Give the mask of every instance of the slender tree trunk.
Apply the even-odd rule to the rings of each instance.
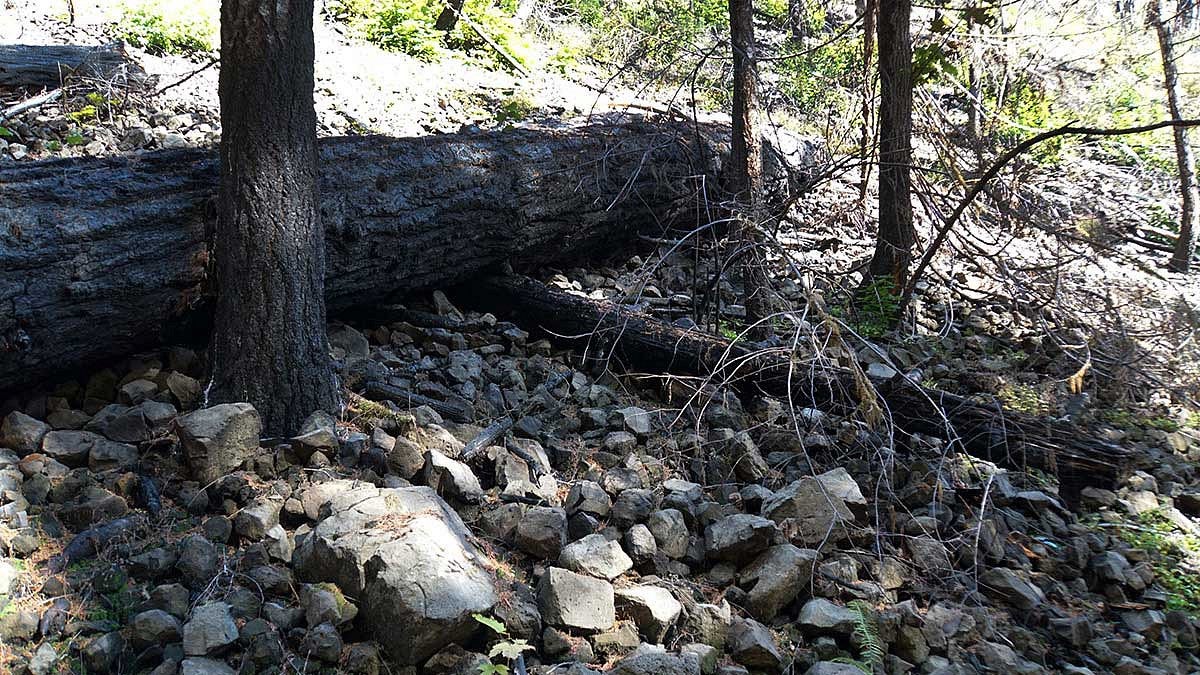
[[[465,0],[445,0],[445,6],[439,15],[435,23],[435,28],[441,31],[448,32],[454,29],[459,19]]]
[[[222,5],[222,65],[219,82],[222,127],[219,205],[215,258],[219,287],[211,352],[213,400],[250,402],[258,409],[270,434],[290,434],[316,409],[334,410],[338,393],[327,348],[324,294],[325,249],[316,192],[316,119],[313,99],[314,73],[313,0],[223,0]]]
[[[880,79],[879,128],[879,232],[875,251],[869,267],[869,277],[876,279],[891,279],[898,293],[905,285],[915,239],[911,200],[911,128],[913,80],[909,22],[912,0],[886,0],[880,3],[877,29]]]
[[[747,325],[752,325],[768,316],[767,285],[763,252],[757,228],[760,216],[762,184],[761,136],[758,131],[757,91],[752,0],[729,0],[729,8],[733,62],[732,140],[730,189],[742,209],[739,217],[740,223],[735,231],[739,245],[746,249],[742,255]],[[765,323],[751,330],[751,336],[760,339],[771,332]]]
[[[1179,233],[1170,263],[1171,268],[1180,272],[1188,272],[1192,255],[1196,247],[1199,232],[1197,206],[1200,201],[1195,160],[1188,138],[1188,129],[1178,126],[1173,129],[1182,205]],[[1162,18],[1162,0],[1152,0],[1149,4],[1149,18],[1157,33],[1163,67],[1164,81],[1170,117],[1174,120],[1184,119],[1180,108],[1181,93],[1178,70],[1175,59],[1171,28]]]
[[[788,25],[791,37],[797,44],[802,44],[805,34],[805,0],[788,0]]]
[[[872,139],[874,128],[872,112],[874,97],[874,85],[872,63],[875,51],[875,39],[877,8],[877,0],[866,0],[863,7],[863,20],[864,24],[863,41],[862,91],[860,153],[861,161],[859,198],[861,203],[865,204],[868,192],[871,174]]]

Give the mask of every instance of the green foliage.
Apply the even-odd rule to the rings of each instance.
[[[893,281],[887,278],[878,278],[857,291],[855,308],[848,325],[854,332],[865,338],[872,339],[880,338],[892,329],[899,320],[899,293]],[[834,308],[831,312],[835,317],[843,313]]]
[[[849,91],[859,84],[862,61],[861,42],[855,38],[846,36],[790,59],[783,60],[775,64],[783,93],[790,99],[800,114],[822,116],[848,110],[851,103]]]
[[[131,590],[126,585],[121,588],[101,596],[98,604],[90,608],[88,612],[88,620],[96,622],[107,622],[119,627],[127,625],[137,606],[137,602]]]
[[[1167,593],[1167,609],[1179,610],[1195,615],[1200,614],[1200,571],[1196,567],[1200,552],[1200,537],[1182,531],[1160,510],[1153,510],[1139,514],[1137,526],[1126,525],[1118,529],[1119,536],[1130,545],[1143,550],[1150,554],[1156,581]],[[1182,564],[1187,559],[1191,564]]]
[[[1035,387],[1021,383],[1009,383],[1002,386],[996,394],[1007,409],[1032,415],[1037,415],[1046,412],[1046,407],[1042,400],[1041,394]]]
[[[869,666],[866,672],[871,672],[871,667],[882,665],[887,652],[879,633],[877,618],[873,609],[869,604],[861,600],[851,601],[848,606],[855,614],[855,625],[853,634],[860,641],[860,659]]]
[[[1100,414],[1100,419],[1116,428],[1125,430],[1142,429],[1153,429],[1168,432],[1174,432],[1189,424],[1182,424],[1168,416],[1151,414],[1141,411],[1125,408],[1114,408],[1106,410]]]
[[[489,662],[480,665],[479,670],[480,675],[507,675],[511,672],[509,666],[505,664],[496,664],[490,660],[500,657],[511,662],[519,658],[522,653],[535,648],[524,639],[510,638],[507,627],[502,621],[478,613],[472,615],[474,619],[505,639],[499,641],[492,646],[488,654]]]
[[[134,0],[125,5],[116,26],[116,36],[155,54],[169,54],[192,55],[211,52],[217,43],[219,34],[219,19],[216,2],[212,0]]]
[[[536,105],[528,96],[521,93],[514,93],[501,101],[495,115],[496,121],[502,124],[528,119],[537,109]]]
[[[9,129],[3,126],[0,126],[0,138],[8,138],[15,137],[15,133]]]
[[[366,40],[390,51],[402,52],[426,61],[438,60],[449,50],[457,50],[486,59],[497,65],[506,63],[466,21],[473,23],[519,62],[527,65],[529,46],[510,21],[513,9],[510,0],[466,0],[461,13],[467,20],[460,20],[449,33],[440,32],[435,26],[438,17],[446,6],[441,0],[332,0],[327,7],[331,15],[349,25]]]

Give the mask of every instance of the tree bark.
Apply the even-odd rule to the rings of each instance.
[[[0,87],[58,87],[73,77],[85,77],[106,80],[119,80],[135,84],[147,81],[146,72],[128,57],[119,43],[100,46],[50,45],[0,45]]]
[[[455,27],[460,17],[460,13],[465,3],[465,0],[444,0],[445,6],[439,14],[435,24],[435,29],[445,32],[451,32]]]
[[[861,161],[859,195],[860,202],[865,205],[869,189],[871,172],[873,121],[871,114],[875,91],[872,64],[875,53],[875,38],[878,0],[865,0],[863,8],[863,30],[861,108],[860,153]]]
[[[1189,271],[1192,257],[1197,245],[1197,238],[1200,234],[1197,209],[1200,204],[1200,192],[1194,155],[1189,142],[1188,129],[1177,125],[1173,130],[1181,197],[1181,213],[1178,236],[1170,264],[1171,269],[1185,273]],[[1180,107],[1181,93],[1178,70],[1175,59],[1172,30],[1162,17],[1162,0],[1152,0],[1149,4],[1150,21],[1156,30],[1163,68],[1164,86],[1171,120],[1184,120]]]
[[[880,78],[879,131],[879,230],[876,248],[869,267],[869,276],[874,279],[890,279],[898,293],[905,285],[915,239],[911,200],[911,157],[912,75],[912,57],[909,22],[912,0],[892,0],[879,3],[877,28]]]
[[[317,201],[316,120],[313,95],[315,53],[313,29],[313,0],[224,0],[221,19],[222,60],[219,83],[222,129],[220,148],[221,170],[214,263],[219,286],[210,352],[211,402],[251,402],[261,415],[267,433],[291,436],[314,410],[335,411],[339,397],[327,343],[324,293],[325,245]]]
[[[703,125],[698,143],[693,125],[631,123],[548,129],[516,129],[485,134],[396,139],[377,137],[326,139],[319,143],[319,190],[326,243],[326,300],[331,314],[382,302],[400,293],[461,283],[507,261],[520,269],[614,252],[644,229],[657,234],[674,224],[694,228],[700,186],[720,183],[719,147],[728,142],[727,132]],[[66,159],[0,165],[0,393],[106,363],[167,341],[206,335],[211,317],[213,214],[220,163],[210,150],[171,150],[119,157]]]
[[[624,366],[650,372],[713,376],[710,380],[739,388],[746,395],[765,393],[791,402],[795,407],[810,406],[845,414],[857,409],[859,388],[851,371],[832,368],[812,370],[795,364],[788,349],[757,350],[695,330],[687,330],[614,303],[597,301],[556,290],[524,277],[491,277],[478,282],[458,296],[476,306],[547,334],[552,339],[587,351],[589,358],[601,363],[610,358]],[[895,425],[906,432],[958,439],[968,453],[1011,466],[1030,466],[1059,475],[1065,490],[1075,491],[1087,485],[1112,486],[1130,455],[1125,449],[1087,436],[1075,425],[1033,417],[943,391],[931,390],[899,378],[876,384]]]
[[[770,314],[765,260],[758,230],[763,203],[762,144],[758,126],[756,51],[753,21],[753,0],[729,0],[733,74],[731,172],[729,189],[736,202],[738,224],[734,231],[739,246],[746,250],[741,254],[747,324],[754,339],[761,339],[770,334],[770,325],[765,320]]]

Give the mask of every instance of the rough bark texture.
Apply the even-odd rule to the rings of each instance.
[[[626,366],[656,372],[713,376],[713,382],[729,383],[752,395],[762,392],[802,405],[847,412],[858,407],[854,377],[848,370],[829,369],[812,372],[806,367],[795,369],[787,349],[768,350],[751,357],[749,347],[694,330],[685,330],[651,316],[608,302],[601,302],[562,292],[523,277],[492,277],[473,285],[468,296],[473,304],[569,344],[599,361],[609,357]],[[1012,466],[1030,466],[1060,475],[1065,490],[1077,490],[1086,485],[1112,486],[1129,456],[1125,449],[1087,436],[1074,425],[1037,418],[900,380],[876,384],[896,426],[907,432],[959,439],[969,453]]]
[[[875,93],[875,81],[872,63],[875,57],[875,39],[877,12],[877,0],[865,0],[863,7],[863,30],[861,108],[860,155],[862,163],[860,170],[859,199],[862,204],[866,204],[870,181],[873,155],[874,119],[872,115]]]
[[[912,0],[894,0],[879,3],[877,28],[880,78],[879,131],[879,232],[875,251],[869,266],[870,277],[878,279],[891,279],[896,290],[904,287],[911,258],[911,250],[915,240],[911,201],[911,175],[912,56],[909,24]]]
[[[1172,269],[1185,273],[1189,271],[1191,258],[1196,247],[1200,229],[1198,209],[1200,197],[1195,159],[1188,138],[1188,128],[1177,125],[1173,130],[1181,196],[1181,210],[1180,227],[1170,264]],[[1162,17],[1162,0],[1152,0],[1149,4],[1150,21],[1156,30],[1163,67],[1164,83],[1170,116],[1174,120],[1184,119],[1180,106],[1181,92],[1178,69],[1175,59],[1172,30]]]
[[[218,290],[210,354],[212,377],[210,402],[251,402],[259,412],[268,433],[284,436],[297,432],[306,417],[316,410],[335,411],[338,395],[327,343],[324,294],[325,246],[317,199],[316,120],[313,97],[314,71],[313,0],[225,0],[221,14],[222,64],[219,83],[222,129],[218,222],[214,251]]]
[[[381,302],[398,293],[460,283],[506,261],[520,268],[614,252],[643,228],[656,233],[695,211],[699,185],[720,183],[718,144],[707,139],[698,145],[692,125],[631,123],[401,139],[366,137],[328,139],[319,143],[319,190],[327,256],[326,300],[331,313]],[[0,166],[0,393],[116,359],[178,337],[177,332],[206,331],[208,283],[218,170],[217,156],[205,150],[176,150],[100,159],[80,158]],[[701,127],[714,138],[728,139],[719,129]]]
[[[72,76],[110,80],[119,79],[123,82],[144,82],[147,77],[142,68],[129,59],[119,43],[102,46],[48,45],[0,45],[0,87],[59,87]]]
[[[762,322],[769,314],[768,290],[763,251],[757,229],[763,203],[762,146],[758,125],[756,50],[753,22],[753,0],[729,0],[733,72],[731,170],[729,187],[741,210],[738,215],[740,222],[735,233],[743,250],[742,259],[747,323],[752,326],[751,333],[758,340],[770,333],[770,325]]]

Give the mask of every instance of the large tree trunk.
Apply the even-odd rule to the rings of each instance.
[[[858,392],[862,391],[850,370],[796,368],[787,347],[753,352],[749,347],[694,330],[685,330],[651,316],[610,302],[601,302],[556,290],[524,277],[492,277],[473,284],[459,299],[579,348],[597,362],[610,358],[623,365],[650,372],[713,376],[710,381],[730,384],[751,395],[765,393],[801,406],[812,406],[845,414],[859,408]],[[876,385],[894,424],[903,431],[957,440],[968,453],[1011,466],[1029,466],[1060,475],[1064,491],[1075,492],[1087,485],[1112,486],[1130,454],[1122,448],[1087,436],[1073,425],[1026,415],[900,379]]]
[[[728,0],[733,71],[731,171],[729,189],[737,201],[739,223],[735,231],[739,246],[743,248],[741,269],[743,273],[746,314],[746,320],[754,337],[759,340],[769,334],[770,327],[766,320],[769,314],[768,283],[758,227],[763,204],[762,147],[758,126],[756,51],[753,22],[753,0]]]
[[[1177,126],[1173,129],[1181,196],[1181,216],[1179,226],[1179,233],[1170,263],[1172,269],[1185,273],[1189,271],[1191,258],[1196,247],[1200,229],[1198,209],[1200,198],[1195,160],[1189,141],[1187,127]],[[1180,107],[1181,92],[1178,69],[1175,58],[1171,27],[1162,18],[1162,0],[1152,0],[1149,4],[1150,21],[1156,30],[1160,49],[1169,112],[1172,120],[1184,119]]]
[[[74,76],[113,81],[136,83],[145,81],[147,76],[143,69],[127,57],[120,43],[101,46],[53,45],[0,45],[0,87],[58,87]]]
[[[215,254],[218,290],[210,354],[212,402],[251,402],[259,412],[267,433],[288,436],[298,431],[306,417],[316,410],[335,411],[338,397],[325,330],[325,244],[317,201],[316,120],[313,97],[314,69],[313,0],[226,0],[222,2],[220,95],[222,130],[220,147],[221,169]]]
[[[869,267],[870,277],[877,279],[891,279],[896,290],[904,287],[911,258],[911,250],[915,241],[911,201],[911,175],[912,57],[909,24],[912,0],[895,0],[879,3],[877,26],[880,80],[879,129],[879,232],[875,251]]]
[[[326,299],[331,313],[384,301],[396,293],[455,284],[507,261],[518,267],[540,265],[616,251],[642,228],[659,232],[677,222],[677,216],[694,214],[701,186],[720,183],[716,140],[697,141],[693,125],[685,123],[656,125],[632,123],[402,139],[371,137],[328,139],[319,143],[319,190],[326,241]],[[0,165],[0,393],[92,366],[208,328],[213,212],[219,165],[213,152],[202,150],[174,150],[100,159],[70,159]],[[726,143],[727,135],[704,125],[700,131]]]

